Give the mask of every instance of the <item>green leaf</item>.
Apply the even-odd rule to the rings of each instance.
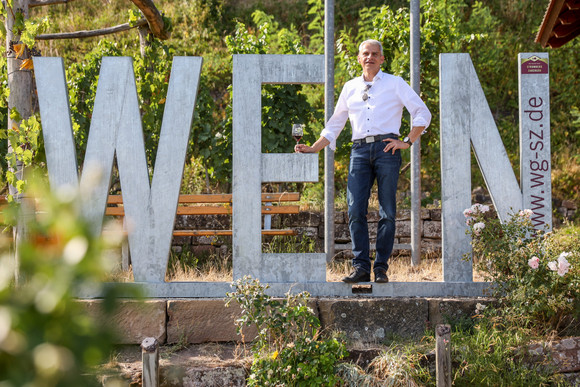
[[[18,122],[22,120],[22,118],[20,114],[16,108],[14,106],[10,111],[10,119]]]

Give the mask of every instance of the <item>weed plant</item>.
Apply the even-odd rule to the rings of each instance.
[[[227,294],[226,305],[236,302],[241,307],[242,316],[235,321],[238,333],[243,335],[243,327],[256,326],[258,334],[252,346],[253,361],[247,381],[249,386],[335,386],[339,381],[336,372],[337,362],[347,355],[344,343],[338,337],[323,337],[320,327],[320,321],[308,305],[309,293],[303,292],[293,295],[288,292],[283,300],[274,299],[266,294],[267,285],[263,285],[256,279],[247,276],[232,283],[235,291]]]
[[[487,206],[476,204],[464,212],[469,227],[468,232],[472,237],[473,255],[478,258],[478,269],[486,274],[487,278],[495,283],[494,295],[499,301],[498,314],[518,325],[533,327],[541,333],[562,333],[563,329],[577,325],[580,317],[580,233],[578,227],[570,227],[558,233],[536,230],[532,222],[534,213],[530,210],[524,210],[514,214],[502,224]]]

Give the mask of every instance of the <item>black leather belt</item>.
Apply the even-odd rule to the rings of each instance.
[[[387,134],[385,135],[368,136],[366,137],[361,139],[357,139],[353,140],[353,144],[357,144],[368,143],[378,142],[388,138],[393,138],[397,140],[398,136],[394,134]]]

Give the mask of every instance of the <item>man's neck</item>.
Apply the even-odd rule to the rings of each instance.
[[[375,77],[378,73],[378,69],[377,71],[373,72],[374,73],[368,72],[363,71],[363,77],[364,81],[371,82],[373,81]]]

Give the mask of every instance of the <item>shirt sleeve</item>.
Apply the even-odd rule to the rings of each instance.
[[[322,131],[320,135],[330,141],[329,147],[333,150],[337,149],[336,148],[336,141],[339,135],[343,129],[349,116],[345,87],[344,86],[338,100],[333,114],[326,124],[325,128]]]
[[[425,104],[413,89],[401,78],[399,80],[398,93],[404,105],[409,112],[412,118],[412,125],[427,128],[431,121],[432,116],[429,110]]]

